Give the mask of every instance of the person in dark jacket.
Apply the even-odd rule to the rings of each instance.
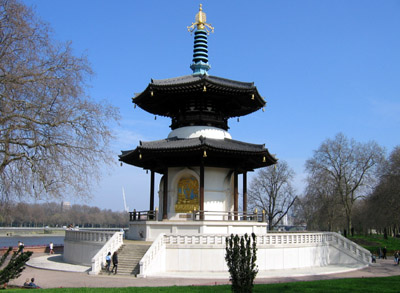
[[[111,272],[114,272],[115,275],[116,273],[117,275],[118,259],[118,253],[119,252],[115,251],[112,256],[113,267],[111,271]],[[114,271],[114,267],[115,268],[115,272]]]
[[[387,251],[386,246],[382,249],[383,255],[383,259],[387,259],[386,255],[387,253]]]

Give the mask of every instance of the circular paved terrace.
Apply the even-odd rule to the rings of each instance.
[[[10,285],[22,286],[26,278],[35,278],[37,284],[43,288],[74,287],[133,287],[164,286],[208,285],[215,285],[230,284],[227,275],[206,274],[198,275],[192,275],[188,274],[184,277],[180,274],[166,274],[155,277],[139,278],[118,275],[101,275],[93,276],[88,274],[89,267],[73,265],[63,262],[62,255],[35,254],[28,263],[28,265],[19,278],[10,282]],[[254,283],[279,283],[299,281],[321,280],[345,278],[357,278],[380,277],[400,275],[400,266],[395,266],[392,259],[387,260],[379,260],[370,266],[359,269],[349,266],[329,266],[325,267],[287,270],[276,270],[259,273]]]

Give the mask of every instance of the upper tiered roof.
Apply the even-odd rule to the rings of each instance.
[[[172,118],[171,129],[187,126],[197,126],[201,125],[218,127],[227,130],[229,118],[247,115],[264,107],[266,103],[259,93],[253,83],[236,81],[208,75],[209,70],[207,36],[209,32],[206,28],[214,29],[210,24],[206,23],[206,16],[200,4],[200,10],[196,17],[196,22],[187,28],[191,31],[195,30],[193,61],[191,67],[193,74],[179,77],[160,80],[151,80],[151,82],[144,91],[133,98],[133,103],[150,113],[158,115]]]
[[[202,125],[213,126],[227,130],[228,126],[227,122],[229,118],[243,116],[251,113],[265,106],[266,103],[259,93],[253,83],[241,82],[208,75],[189,75],[180,77],[161,80],[153,80],[143,92],[133,99],[133,102],[146,111],[153,114],[172,118],[171,128],[174,129],[185,126]]]

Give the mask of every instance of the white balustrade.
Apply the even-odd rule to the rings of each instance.
[[[270,233],[263,235],[257,235],[257,245],[301,246],[305,244],[329,244],[349,254],[365,263],[371,263],[371,253],[367,250],[349,240],[338,233],[330,232],[318,232],[314,233],[275,233],[277,234]],[[163,236],[163,243],[166,245],[185,245],[189,244],[210,245],[216,245],[225,244],[225,239],[228,235],[179,235],[173,234]]]
[[[165,247],[164,240],[165,234],[161,233],[156,239],[140,261],[139,263],[140,269],[140,271],[139,276],[143,277],[147,275],[149,268],[150,270],[150,266],[156,258],[162,251]]]
[[[260,250],[267,250],[273,248],[291,249],[294,247],[311,247],[315,245],[317,247],[331,247],[329,250],[333,249],[333,253],[343,253],[357,261],[361,265],[371,263],[371,252],[354,243],[337,233],[331,232],[322,232],[306,233],[269,233],[257,236],[257,245]],[[227,234],[190,234],[160,234],[153,243],[140,262],[140,272],[139,277],[143,277],[167,270],[168,264],[165,263],[167,254],[171,256],[171,253],[176,253],[176,248],[181,248],[187,251],[193,248],[198,248],[224,250]],[[330,260],[326,254],[327,260],[321,260],[321,264],[325,265],[342,260],[334,258]],[[190,253],[183,253],[182,255],[190,255]],[[204,255],[208,255],[205,250]]]
[[[98,231],[76,230],[66,230],[65,236],[65,240],[68,241],[79,241],[100,242],[106,242],[113,236],[115,232],[111,231]]]
[[[94,239],[96,240],[88,240],[91,241],[105,242],[104,246],[100,249],[92,259],[92,264],[90,274],[94,275],[98,274],[101,270],[105,263],[105,259],[108,253],[109,252],[113,253],[113,252],[118,250],[122,246],[123,242],[123,232],[98,232],[95,234],[90,234],[86,235],[87,239]],[[89,232],[91,233],[95,233],[97,232]]]

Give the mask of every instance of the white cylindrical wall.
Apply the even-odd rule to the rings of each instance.
[[[233,193],[231,181],[233,180],[232,171],[226,168],[205,167],[204,174],[205,174],[204,183],[204,211],[223,212],[233,211]],[[200,184],[200,167],[196,167],[192,168],[168,168],[168,208],[168,219],[177,219],[182,220],[175,211],[175,204],[177,203],[178,195],[178,183],[181,178],[189,176],[194,176]],[[162,216],[163,206],[163,177],[160,182],[159,196],[160,214]],[[212,220],[211,214],[207,219]],[[221,217],[221,213],[217,217],[216,219]]]

